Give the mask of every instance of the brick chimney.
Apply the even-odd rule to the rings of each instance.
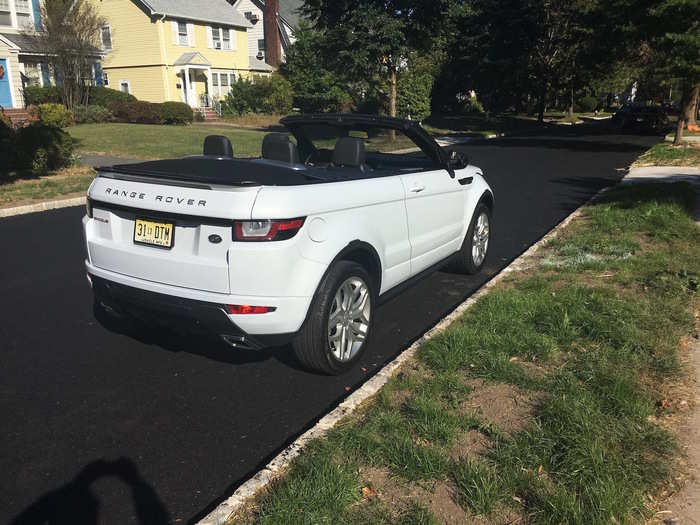
[[[277,16],[279,9],[279,0],[265,0],[264,15],[264,34],[265,42],[266,62],[277,70],[281,63],[281,44]]]

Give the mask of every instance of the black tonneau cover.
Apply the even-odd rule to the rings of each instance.
[[[224,159],[202,156],[179,159],[161,160],[132,164],[117,165],[99,168],[100,172],[120,174],[176,181],[181,181],[205,184],[215,184],[237,186],[255,185],[284,186],[300,185],[323,182],[324,180],[301,169],[274,163],[265,163],[242,159]]]

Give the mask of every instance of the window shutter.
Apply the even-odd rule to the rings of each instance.
[[[179,43],[178,32],[178,25],[177,21],[171,21],[171,23],[172,43],[177,45]]]
[[[237,39],[238,33],[237,29],[233,28],[230,28],[229,31],[231,50],[236,52],[237,48]]]
[[[211,25],[206,27],[207,37],[207,47],[209,48],[213,48],[213,42],[212,29]]]
[[[188,38],[189,46],[191,47],[195,47],[195,33],[194,24],[189,23],[187,24]]]

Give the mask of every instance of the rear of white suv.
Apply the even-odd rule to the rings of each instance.
[[[326,265],[299,257],[298,244],[305,239],[297,234],[303,227],[304,218],[276,221],[250,221],[251,211],[260,187],[204,189],[159,185],[101,176],[95,180],[89,191],[88,215],[83,219],[87,252],[86,269],[92,280],[98,300],[115,310],[121,308],[150,320],[177,318],[223,337],[234,346],[257,348],[268,345],[288,342],[301,325],[317,284],[326,269]],[[167,246],[137,241],[136,237],[140,225],[171,228]],[[160,310],[169,316],[158,316]]]

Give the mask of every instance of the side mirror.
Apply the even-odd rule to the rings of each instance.
[[[447,168],[453,178],[454,176],[454,171],[457,170],[462,169],[468,166],[468,161],[467,157],[458,151],[452,150],[450,152],[447,164]]]

